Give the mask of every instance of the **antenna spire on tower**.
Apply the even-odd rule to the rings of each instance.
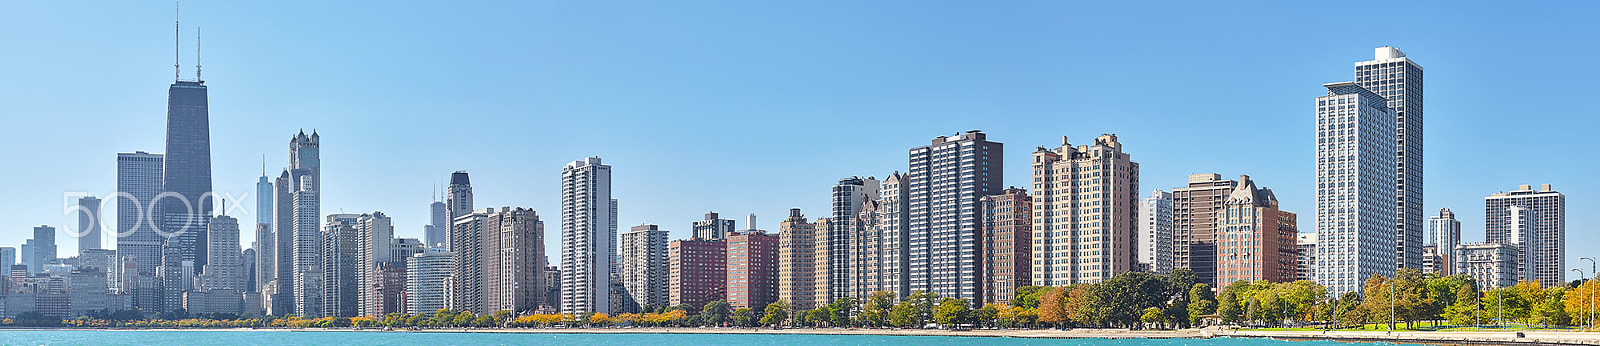
[[[180,43],[179,34],[180,31],[179,24],[181,16],[181,3],[175,1],[175,25],[174,40],[175,38],[174,55],[175,81],[181,79],[181,68],[179,54],[179,41]]]
[[[201,67],[200,44],[200,29],[201,28],[197,27],[196,52],[196,82],[202,82],[203,80],[201,77]]]

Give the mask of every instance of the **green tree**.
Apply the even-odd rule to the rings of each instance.
[[[1237,291],[1225,288],[1221,293],[1217,302],[1218,306],[1216,312],[1224,323],[1237,323],[1243,320],[1243,310],[1238,302]]]
[[[721,326],[727,322],[730,310],[730,306],[726,300],[716,300],[706,304],[702,310],[701,315],[705,323]]]
[[[1250,297],[1248,301],[1244,319],[1251,322],[1264,320],[1261,310],[1261,304],[1259,299],[1255,297]]]
[[[889,321],[892,326],[903,328],[920,327],[923,321],[915,303],[909,300],[905,300],[895,305],[892,309],[889,315]]]
[[[1024,286],[1015,289],[1015,296],[1008,304],[1015,307],[1032,308],[1037,308],[1040,303],[1040,299],[1052,288],[1045,286]]]
[[[1161,309],[1152,307],[1152,308],[1145,309],[1141,317],[1141,322],[1147,324],[1160,324],[1164,317]]]
[[[1189,291],[1188,317],[1190,326],[1197,326],[1201,325],[1202,316],[1215,314],[1217,309],[1217,300],[1214,292],[1212,292],[1209,285],[1203,283],[1193,284]]]
[[[878,327],[887,325],[887,319],[891,309],[894,307],[895,293],[888,291],[878,291],[870,294],[862,309],[860,316],[858,318],[861,324],[871,326]]]
[[[838,327],[848,327],[853,325],[852,316],[858,315],[858,301],[852,297],[843,297],[833,301],[828,305],[829,321],[830,325]]]
[[[753,310],[746,308],[739,308],[732,311],[731,314],[730,319],[733,324],[738,326],[747,327],[755,326],[756,322],[759,319],[753,317]]]
[[[949,298],[945,298],[939,302],[936,312],[933,317],[937,323],[950,327],[960,324],[965,324],[971,312],[970,305],[965,299]]]
[[[787,307],[785,302],[781,300],[770,304],[765,309],[764,314],[760,321],[762,325],[777,327],[783,323],[788,319],[787,312],[786,313]]]
[[[986,304],[982,307],[972,311],[971,319],[974,323],[984,327],[999,327],[999,321],[1000,307],[995,304],[992,303]],[[1007,308],[1015,308],[1007,306]]]
[[[1544,291],[1544,300],[1538,304],[1535,308],[1536,319],[1538,323],[1548,326],[1553,325],[1570,325],[1570,316],[1566,313],[1564,303],[1564,297],[1566,290],[1562,287],[1554,287]]]

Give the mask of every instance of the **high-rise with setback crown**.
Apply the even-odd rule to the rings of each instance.
[[[1396,270],[1397,249],[1402,247],[1396,239],[1396,211],[1397,194],[1393,184],[1397,179],[1395,167],[1396,131],[1395,114],[1385,98],[1353,82],[1324,84],[1329,94],[1317,98],[1316,225],[1318,236],[1316,281],[1326,286],[1334,295],[1359,291],[1363,281],[1375,275],[1391,276]]]
[[[462,170],[452,173],[445,200],[445,221],[442,227],[447,227],[444,233],[446,238],[442,240],[448,250],[455,251],[451,244],[455,243],[450,237],[455,233],[454,228],[455,219],[473,213],[473,194],[468,173]],[[435,224],[435,228],[441,225]]]
[[[1393,135],[1396,146],[1394,164],[1389,166],[1395,171],[1396,199],[1396,254],[1397,268],[1421,269],[1424,237],[1423,192],[1423,68],[1397,48],[1385,46],[1376,48],[1373,60],[1355,63],[1354,83],[1384,99],[1393,116],[1396,127]]]
[[[1034,285],[1057,286],[1084,283],[1097,283],[1134,269],[1136,262],[1135,244],[1139,229],[1135,216],[1139,203],[1139,163],[1132,161],[1114,134],[1102,134],[1094,139],[1094,145],[1072,146],[1063,136],[1061,147],[1052,150],[1039,146],[1033,154],[1033,190],[1034,260],[1032,280]]]

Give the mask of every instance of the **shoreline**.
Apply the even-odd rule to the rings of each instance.
[[[189,332],[221,331],[242,332],[265,331],[300,332],[371,332],[394,333],[500,333],[523,334],[701,334],[784,335],[861,335],[884,336],[972,337],[1030,338],[1049,339],[1200,339],[1223,338],[1261,338],[1291,341],[1309,341],[1316,340],[1369,343],[1381,342],[1441,345],[1591,345],[1600,346],[1600,333],[1592,333],[1569,331],[1524,331],[1519,339],[1517,331],[1469,332],[1397,332],[1392,334],[1380,331],[1237,331],[1213,329],[1157,330],[1098,329],[1040,330],[1021,329],[1015,330],[983,330],[867,329],[822,328],[765,329],[745,328],[658,328],[620,328],[460,329],[393,330],[369,329],[362,330],[307,328],[296,329],[284,328],[151,329],[19,328],[4,328],[0,330],[73,331],[166,331]]]

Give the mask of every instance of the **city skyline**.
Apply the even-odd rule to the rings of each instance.
[[[228,205],[249,211],[252,185],[258,177],[259,154],[266,153],[275,170],[284,162],[281,138],[302,128],[314,134],[317,129],[331,138],[323,156],[330,157],[326,185],[322,194],[322,214],[379,210],[394,215],[396,237],[422,238],[434,183],[441,183],[447,172],[462,170],[471,171],[480,185],[497,187],[475,191],[478,205],[525,205],[551,216],[558,208],[557,166],[578,157],[600,156],[624,169],[617,177],[615,198],[622,201],[617,223],[627,225],[650,223],[665,225],[672,240],[688,238],[688,223],[699,219],[706,210],[716,210],[730,215],[759,214],[769,223],[744,228],[778,230],[777,223],[789,207],[800,208],[821,217],[827,208],[829,187],[840,178],[852,176],[888,176],[892,171],[905,171],[904,151],[933,137],[981,128],[993,140],[1014,146],[1006,162],[1012,162],[1005,181],[1028,181],[1028,171],[1015,163],[1026,162],[1028,146],[1050,145],[1061,135],[1081,136],[1103,133],[1116,133],[1141,164],[1140,190],[1182,188],[1186,174],[1208,172],[1247,173],[1272,184],[1285,210],[1313,216],[1313,176],[1307,168],[1315,159],[1310,150],[1313,126],[1305,100],[1327,92],[1318,90],[1321,83],[1347,80],[1350,64],[1370,59],[1367,50],[1384,45],[1397,47],[1430,68],[1429,99],[1435,115],[1428,123],[1430,148],[1429,193],[1423,211],[1445,208],[1462,211],[1463,243],[1482,241],[1483,215],[1472,212],[1483,209],[1482,195],[1508,191],[1508,187],[1527,184],[1554,184],[1561,192],[1575,196],[1568,222],[1578,230],[1594,222],[1581,211],[1590,209],[1582,196],[1593,196],[1594,184],[1577,176],[1592,165],[1580,149],[1592,146],[1589,138],[1562,136],[1595,120],[1547,115],[1553,111],[1515,101],[1528,98],[1553,99],[1555,103],[1576,104],[1583,87],[1561,89],[1562,82],[1538,83],[1539,88],[1503,88],[1511,94],[1495,100],[1481,100],[1467,88],[1486,82],[1478,77],[1484,73],[1512,83],[1520,79],[1500,75],[1511,70],[1498,64],[1505,52],[1487,52],[1490,48],[1542,53],[1560,61],[1561,47],[1535,45],[1546,40],[1532,39],[1524,46],[1490,40],[1469,43],[1430,39],[1425,35],[1339,38],[1337,44],[1287,45],[1288,49],[1243,51],[1251,45],[1223,44],[1197,52],[1226,55],[1239,60],[1251,56],[1294,62],[1266,66],[1260,70],[1242,70],[1252,65],[1219,62],[1212,58],[1176,54],[1191,46],[1163,48],[1131,47],[1090,40],[1095,51],[1125,50],[1111,55],[1150,54],[1130,62],[1078,57],[1057,62],[1026,60],[1004,55],[955,54],[951,57],[928,57],[929,61],[906,69],[894,69],[865,76],[884,77],[883,73],[908,74],[920,82],[967,82],[970,86],[940,88],[923,86],[895,85],[887,101],[863,101],[847,94],[863,90],[822,91],[814,87],[834,84],[800,80],[793,74],[761,74],[772,82],[753,79],[727,80],[733,72],[772,71],[779,66],[743,65],[719,59],[722,67],[690,89],[705,92],[711,87],[731,95],[686,94],[692,102],[673,103],[659,81],[646,78],[644,86],[623,91],[635,101],[664,107],[660,111],[624,117],[637,122],[612,125],[614,141],[574,141],[567,135],[553,135],[555,144],[508,164],[487,154],[469,153],[445,156],[458,150],[430,149],[399,141],[394,138],[430,138],[434,140],[407,140],[438,145],[444,136],[465,136],[469,141],[450,141],[463,147],[498,145],[521,145],[524,132],[500,130],[514,126],[491,126],[496,121],[517,125],[543,127],[594,127],[610,122],[564,119],[572,114],[585,118],[603,118],[626,112],[629,108],[588,103],[569,104],[529,110],[513,109],[522,104],[516,91],[489,91],[500,100],[466,98],[474,102],[500,102],[505,105],[468,109],[488,112],[483,130],[436,130],[436,126],[404,124],[444,120],[458,111],[439,112],[458,101],[422,98],[418,101],[361,93],[348,100],[315,97],[300,99],[277,94],[292,91],[285,83],[258,74],[273,73],[278,66],[245,55],[254,53],[244,43],[263,38],[248,36],[251,22],[231,23],[228,5],[202,3],[186,7],[183,47],[186,52],[193,42],[189,38],[195,26],[207,27],[208,84],[218,88],[211,97],[212,180],[218,191],[243,198]],[[107,96],[102,106],[57,105],[65,88],[10,89],[0,90],[16,96],[6,117],[24,129],[48,135],[72,134],[109,139],[84,143],[57,143],[36,133],[0,141],[19,147],[24,141],[58,144],[38,153],[26,153],[17,159],[30,165],[60,169],[30,179],[31,185],[0,188],[0,195],[8,196],[7,207],[0,210],[0,245],[22,244],[32,227],[47,223],[62,232],[74,216],[59,216],[58,203],[64,203],[63,192],[82,191],[101,197],[115,189],[114,153],[142,151],[158,153],[162,126],[160,104],[152,107],[161,86],[169,83],[162,62],[171,58],[167,49],[169,9],[162,6],[117,4],[134,8],[133,15],[112,15],[121,23],[138,23],[131,33],[95,33],[151,47],[129,51],[124,63],[97,60],[54,62],[47,58],[72,53],[72,49],[44,53],[45,60],[37,64],[23,57],[0,58],[14,66],[45,66],[44,70],[65,71],[67,62],[90,66],[81,71],[67,71],[69,77],[90,72],[109,74],[110,78],[66,78],[97,81],[85,91]],[[1194,114],[1225,120],[1215,128],[1230,129],[1240,123],[1253,123],[1262,135],[1258,140],[1283,142],[1282,149],[1261,149],[1249,160],[1219,157],[1187,158],[1189,150],[1175,143],[1194,139],[1178,129],[1191,126],[1211,127],[1185,119]],[[824,64],[801,64],[807,70],[829,72],[826,77],[849,81],[859,77],[845,76],[846,71],[859,73],[892,60],[915,60],[916,54],[878,51],[867,47],[849,45],[843,51],[858,54],[861,62],[845,62],[836,57],[805,55],[848,67],[835,70]],[[889,131],[873,130],[874,138],[840,147],[809,148],[820,137],[851,138],[840,132],[824,132],[823,124],[834,117],[841,119],[861,118],[865,128],[880,127],[883,121],[900,124],[916,118],[916,124],[906,124]],[[1033,38],[1027,29],[1055,28],[1057,19],[1025,14],[1019,8],[988,9],[970,15],[992,20],[1002,16],[1021,16],[1025,19],[994,34]],[[682,174],[648,167],[670,167],[703,155],[722,157],[737,167],[759,170],[763,175],[740,172]],[[1553,134],[1524,140],[1534,142],[1530,146],[1551,148],[1549,153],[1529,153],[1495,145],[1495,138],[1513,138],[1493,131],[1518,125],[1548,129]],[[1209,81],[1219,89],[1252,90],[1238,87],[1242,83],[1278,89],[1263,94],[1194,92],[1195,78],[1178,76],[1184,69],[1194,69],[1182,72],[1210,76],[1214,70],[1247,72],[1230,74],[1230,78]],[[1114,107],[1094,106],[1096,98],[1119,92],[1138,92],[1145,97],[1174,99],[1174,103],[1192,104],[1178,109],[1124,103]],[[729,136],[715,140],[694,139],[661,145],[661,134],[684,128],[675,123],[710,124]],[[932,39],[948,32],[910,33],[891,30],[888,24],[872,23],[874,37],[846,41],[840,44],[862,44],[880,40]],[[811,164],[809,172],[780,172],[784,160],[764,156],[806,156],[837,155],[825,165]],[[1510,169],[1481,164],[1482,157],[1509,157],[1513,155],[1535,161],[1563,161],[1548,167]],[[357,69],[342,77],[357,79],[355,87],[411,95],[409,90],[380,85],[384,79],[363,79],[365,70]],[[1131,81],[1116,81],[1108,76],[1069,65],[1106,64],[1121,72],[1138,67],[1155,67],[1124,76]],[[76,121],[57,124],[19,117],[15,114],[48,114],[54,116],[100,115],[87,123]],[[809,115],[835,113],[784,128],[756,119],[746,122],[744,117],[811,119]],[[783,97],[793,100],[774,106],[746,105],[740,96]],[[370,122],[402,105],[422,108],[369,128]],[[1599,237],[1573,231],[1568,240],[1577,250],[1600,241]],[[938,14],[951,15],[956,9],[939,7],[914,12],[912,18],[929,20]],[[914,53],[941,53],[942,44],[909,43],[905,48]],[[605,10],[578,6],[548,11],[581,17]],[[569,97],[544,87],[517,90],[531,93],[536,99]],[[673,28],[675,34],[709,33],[722,26],[709,24],[699,27]],[[1017,42],[994,42],[1008,54],[1035,51]],[[936,66],[948,66],[995,69],[988,73],[937,71]],[[330,64],[344,67],[360,57],[348,51],[341,52]],[[412,85],[435,84],[444,76],[424,72]],[[1596,70],[1574,64],[1565,66],[1575,71],[1560,73],[1575,78]],[[803,24],[782,21],[765,28],[781,33]],[[57,245],[65,249],[75,249],[76,239],[58,233]],[[1019,73],[1039,69],[1055,72],[1040,74],[1060,81],[1043,81]],[[1098,81],[1105,90],[1082,90],[1065,85]],[[1302,234],[1316,229],[1314,218],[1302,217],[1299,223]],[[767,86],[756,91],[731,91],[723,89],[748,84]],[[437,56],[443,63],[471,61],[467,56]],[[449,75],[468,79],[468,83],[450,83],[453,87],[485,79],[484,75]],[[1002,84],[997,93],[976,90],[1020,78],[1016,84]],[[1137,81],[1170,82],[1146,91]],[[954,42],[978,45],[987,41],[957,36]],[[543,68],[517,71],[528,76],[550,73]],[[183,56],[184,76],[188,75],[194,56]],[[557,238],[546,236],[546,249],[558,249]],[[228,214],[247,220],[257,214],[233,211]],[[67,22],[99,19],[93,12]],[[842,33],[823,32],[822,38],[842,39]],[[377,159],[358,157],[371,152],[407,155],[377,155]],[[273,36],[265,42],[277,43],[294,37]],[[930,77],[936,71],[953,74],[946,79]],[[15,170],[0,178],[24,179]],[[820,13],[805,12],[785,18],[797,19]],[[1213,101],[1195,112],[1193,102]],[[539,38],[567,45],[576,44],[556,38]],[[348,27],[334,27],[334,33],[352,33]],[[719,40],[734,40],[742,36],[712,36]],[[16,26],[39,20],[18,18]],[[586,65],[586,70],[624,61],[612,61],[603,65]],[[871,10],[882,11],[893,6],[880,4]],[[313,47],[324,47],[329,41],[313,41]],[[782,94],[805,91],[798,95],[771,96],[764,93]],[[999,66],[1015,62],[1024,67],[1017,68]],[[1068,52],[1047,50],[1049,57]],[[577,78],[583,74],[561,75],[562,79]],[[47,106],[59,108],[48,112],[36,111]],[[1572,95],[1570,102],[1561,101],[1560,95]],[[56,35],[86,34],[70,30]],[[821,43],[790,37],[814,46]],[[449,44],[434,37],[430,44]],[[1259,47],[1281,47],[1272,41]],[[846,22],[861,26],[860,17]],[[682,51],[668,59],[684,59]],[[33,72],[18,71],[25,80]],[[584,88],[594,88],[608,84],[586,84]],[[801,100],[820,100],[812,104],[800,104]],[[1201,30],[1221,30],[1221,24]],[[674,75],[658,75],[657,78],[681,78]],[[1519,122],[1496,122],[1511,117]],[[1231,104],[1247,103],[1249,110]],[[269,11],[261,16],[284,15]],[[77,131],[66,131],[60,126],[70,126]],[[563,21],[553,25],[579,25]],[[498,63],[490,65],[511,68],[508,64]],[[1574,251],[1572,259],[1586,254]],[[775,185],[770,181],[795,182]],[[756,155],[764,153],[779,153],[787,155]],[[571,94],[588,98],[598,95]],[[630,34],[644,35],[634,31],[621,31]],[[439,97],[463,95],[446,93]],[[954,96],[956,100],[936,100]],[[747,56],[733,51],[732,56]],[[865,119],[874,116],[887,120]],[[254,239],[246,234],[239,239]]]

